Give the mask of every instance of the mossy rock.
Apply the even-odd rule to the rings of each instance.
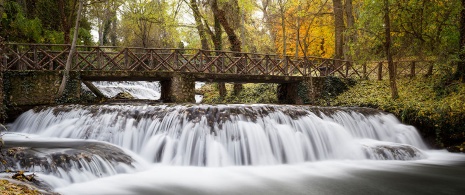
[[[135,99],[135,97],[131,94],[127,92],[121,92],[119,93],[115,96],[111,99]]]

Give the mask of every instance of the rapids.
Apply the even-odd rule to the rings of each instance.
[[[7,125],[8,132],[3,134],[4,147],[9,153],[8,162],[0,168],[12,170],[21,169],[37,173],[39,179],[61,194],[375,194],[455,194],[465,191],[465,156],[429,150],[414,127],[403,124],[391,114],[368,108],[344,108],[279,105],[204,105],[200,104],[186,105],[139,103],[117,103],[101,105],[64,105],[53,107],[38,107],[24,113],[12,123]]]

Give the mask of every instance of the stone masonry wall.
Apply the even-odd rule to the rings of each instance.
[[[307,77],[309,78],[306,78],[300,83],[298,88],[297,91],[298,96],[303,104],[313,104],[320,98],[322,93],[324,89],[324,85],[326,80],[326,77],[311,77],[313,78]]]
[[[180,74],[175,74],[171,80],[170,87],[171,89],[169,90],[171,93],[170,97],[172,102],[181,103],[195,103],[195,79],[193,76],[186,74],[178,73]]]
[[[6,71],[3,76],[4,84],[5,103],[7,107],[30,106],[52,104],[56,104],[56,96],[62,77],[62,73],[55,71]],[[70,79],[69,84],[65,92],[68,95],[61,101],[66,101],[73,98],[79,98],[81,86],[78,73],[74,72],[70,72]]]

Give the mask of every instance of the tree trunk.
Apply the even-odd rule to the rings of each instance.
[[[75,26],[73,38],[70,51],[67,59],[65,68],[62,81],[58,91],[58,98],[62,97],[68,81],[69,79],[69,72],[71,68],[72,59],[76,49],[76,43],[78,38],[79,22],[81,15],[81,14],[83,7],[83,0],[80,0],[79,3],[79,7],[77,13]]]
[[[299,14],[301,9],[300,3],[301,4],[299,0],[298,10],[297,11],[297,15],[296,28],[297,28],[296,32],[296,36],[295,51],[295,58],[298,58],[299,56],[299,50],[300,34],[300,29],[301,27],[300,22],[300,18]]]
[[[337,59],[342,59],[344,55],[343,52],[343,42],[344,20],[343,16],[344,12],[342,2],[342,0],[333,0],[334,14],[335,35],[335,54],[334,58]],[[341,64],[338,64],[337,67]]]
[[[64,44],[69,44],[70,42],[70,32],[71,28],[69,23],[68,18],[65,13],[66,3],[65,5],[65,0],[59,0],[58,3],[59,8],[60,12],[61,26],[64,38]]]
[[[0,68],[0,102],[2,103],[0,109],[0,123],[4,123],[6,118],[5,107],[3,104],[5,96],[4,91],[3,72],[4,72],[3,67],[2,65]],[[4,55],[5,49],[4,41],[3,37],[0,36],[0,62],[3,62]],[[4,3],[2,0],[0,0],[0,15],[3,15],[3,11],[4,11],[3,7]],[[0,31],[2,27],[0,24]]]
[[[227,20],[225,15],[225,11],[221,9],[219,9],[217,0],[213,0],[211,4],[212,11],[214,15],[218,20],[221,25],[225,31],[228,37],[228,41],[230,42],[231,46],[231,51],[237,52],[241,52],[241,42],[238,37],[235,33],[233,28],[231,26]],[[234,94],[239,94],[242,89],[242,84],[234,84]],[[243,68],[242,66],[238,65],[238,72],[242,72]],[[237,53],[236,53],[236,57],[237,57],[241,54]]]
[[[271,0],[262,0],[261,3],[262,3],[263,21],[266,27],[269,32],[269,34],[272,44],[270,49],[272,52],[276,52],[276,46],[275,48],[276,38],[276,32],[271,21],[272,16],[269,16],[272,14],[269,14],[268,10],[270,6]],[[267,52],[269,52],[268,50]]]
[[[391,37],[390,32],[391,34],[390,26],[390,22],[389,11],[390,13],[389,6],[389,0],[384,0],[384,16],[385,36],[385,40],[384,47],[388,63],[389,81],[390,82],[391,96],[392,99],[396,99],[398,98],[398,94],[396,82],[396,68],[394,63],[393,63],[391,51]]]
[[[222,50],[222,32],[221,25],[218,19],[218,18],[215,17],[214,20],[214,24],[215,34],[213,40],[214,46],[216,51]],[[218,88],[220,97],[224,98],[225,97],[227,92],[226,87],[224,82],[219,82],[218,84]],[[219,53],[217,52],[216,55],[219,55]]]
[[[226,18],[225,13],[225,11],[221,9],[219,9],[217,0],[213,0],[212,5],[212,10],[213,14],[217,17],[219,22],[225,31],[228,37],[228,41],[230,42],[231,46],[231,51],[237,52],[241,52],[241,42]]]
[[[201,46],[203,50],[209,50],[209,46],[208,41],[206,35],[205,28],[202,22],[202,18],[200,14],[199,8],[197,4],[197,0],[190,0],[190,6],[194,14],[195,24],[196,22],[196,27],[198,31],[201,42]]]
[[[465,0],[461,0],[461,6],[459,30],[460,32],[460,50],[459,59],[460,59],[457,65],[456,76],[456,78],[460,80],[461,82],[465,82]]]
[[[344,39],[345,43],[345,49],[344,54],[346,55],[345,59],[348,60],[352,60],[352,56],[348,55],[350,49],[349,44],[349,42],[354,42],[355,40],[355,34],[352,32],[350,32],[354,28],[355,20],[353,13],[353,7],[352,0],[345,0],[345,6],[344,4],[346,18],[347,30],[349,30],[349,32],[347,33],[347,37],[348,38]]]
[[[283,41],[282,39],[283,45],[282,51],[283,59],[286,55],[286,51],[287,49],[286,38],[287,40],[286,31],[285,16],[284,13],[285,15],[284,7],[282,7],[280,11],[281,19],[282,36]]]

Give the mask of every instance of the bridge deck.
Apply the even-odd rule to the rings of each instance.
[[[81,79],[88,81],[158,81],[169,80],[175,76],[178,72],[145,71],[80,71]],[[196,73],[193,72],[189,73],[182,73],[183,75],[187,75],[194,78],[196,81],[215,82],[225,82],[248,83],[290,83],[303,81],[304,77],[300,76],[285,76],[263,75],[249,75],[243,74],[239,75],[235,74],[202,73]]]

